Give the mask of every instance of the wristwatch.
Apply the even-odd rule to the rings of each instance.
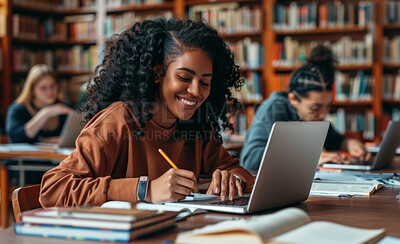
[[[137,190],[137,196],[141,202],[143,202],[147,195],[148,183],[148,177],[146,176],[140,176],[138,183]]]

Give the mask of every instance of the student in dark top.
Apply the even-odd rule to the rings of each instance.
[[[40,64],[32,67],[28,75],[21,93],[16,100],[9,108],[6,120],[6,129],[10,142],[15,143],[30,143],[39,142],[58,143],[60,133],[66,118],[66,114],[73,111],[72,109],[61,102],[61,94],[59,85],[53,72],[45,64]]]
[[[261,104],[256,113],[253,121],[247,133],[245,143],[240,157],[240,161],[243,166],[248,169],[258,169],[274,122],[279,121],[322,121],[330,110],[333,100],[333,96],[332,87],[334,79],[334,68],[336,61],[330,49],[322,45],[316,47],[312,50],[309,58],[306,64],[294,71],[290,79],[289,88],[289,92],[275,92],[265,101]],[[361,141],[354,139],[346,138],[338,133],[332,126],[330,126],[324,146],[324,150],[321,155],[319,163],[332,162],[338,163],[344,161],[339,152],[333,152],[329,150],[341,150],[348,151],[351,155],[366,159],[370,157]]]

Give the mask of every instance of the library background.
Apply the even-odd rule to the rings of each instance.
[[[74,106],[83,83],[88,79],[103,52],[102,48],[107,37],[128,27],[135,19],[150,18],[157,16],[199,19],[204,19],[217,29],[223,39],[227,41],[234,52],[246,85],[237,96],[243,104],[234,116],[234,122],[237,134],[244,135],[251,122],[257,106],[274,91],[285,90],[291,73],[304,62],[313,46],[322,43],[331,47],[340,62],[335,76],[334,95],[334,105],[328,117],[342,133],[369,141],[379,141],[389,120],[398,120],[400,103],[400,4],[398,0],[372,0],[368,1],[352,0],[301,0],[297,1],[279,0],[169,0],[0,0],[0,37],[1,41],[0,68],[1,91],[0,100],[1,132],[4,133],[4,122],[7,109],[20,92],[29,68],[38,63],[44,63],[53,67],[61,81],[64,98]]]

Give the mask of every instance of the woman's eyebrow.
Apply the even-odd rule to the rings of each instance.
[[[177,70],[181,70],[186,71],[194,75],[196,74],[196,72],[190,69],[183,67],[179,68],[177,68]],[[212,73],[206,73],[201,76],[203,76],[212,77]]]

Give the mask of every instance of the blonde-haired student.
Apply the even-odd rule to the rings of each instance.
[[[66,118],[66,114],[73,111],[70,107],[66,106],[62,101],[62,95],[60,90],[60,86],[53,71],[47,65],[39,64],[32,67],[29,72],[21,92],[13,104],[9,107],[6,120],[6,131],[10,141],[14,143],[27,142],[25,143],[46,142],[57,143]]]
[[[98,75],[88,90],[87,102],[83,109],[87,114],[88,123],[76,141],[76,149],[60,165],[45,173],[41,184],[40,201],[43,206],[99,205],[112,200],[135,202],[142,201],[158,203],[182,199],[193,192],[198,192],[198,180],[200,175],[213,176],[207,193],[220,195],[222,199],[232,198],[237,194],[242,195],[244,191],[251,191],[254,181],[252,175],[239,165],[239,160],[234,158],[222,147],[220,131],[230,127],[227,100],[234,100],[229,88],[239,88],[242,84],[238,67],[234,63],[233,55],[228,47],[218,35],[217,31],[203,22],[190,21],[157,19],[137,22],[129,29],[121,34],[117,34],[100,67]],[[157,150],[162,149],[171,159],[179,169],[172,168]]]

